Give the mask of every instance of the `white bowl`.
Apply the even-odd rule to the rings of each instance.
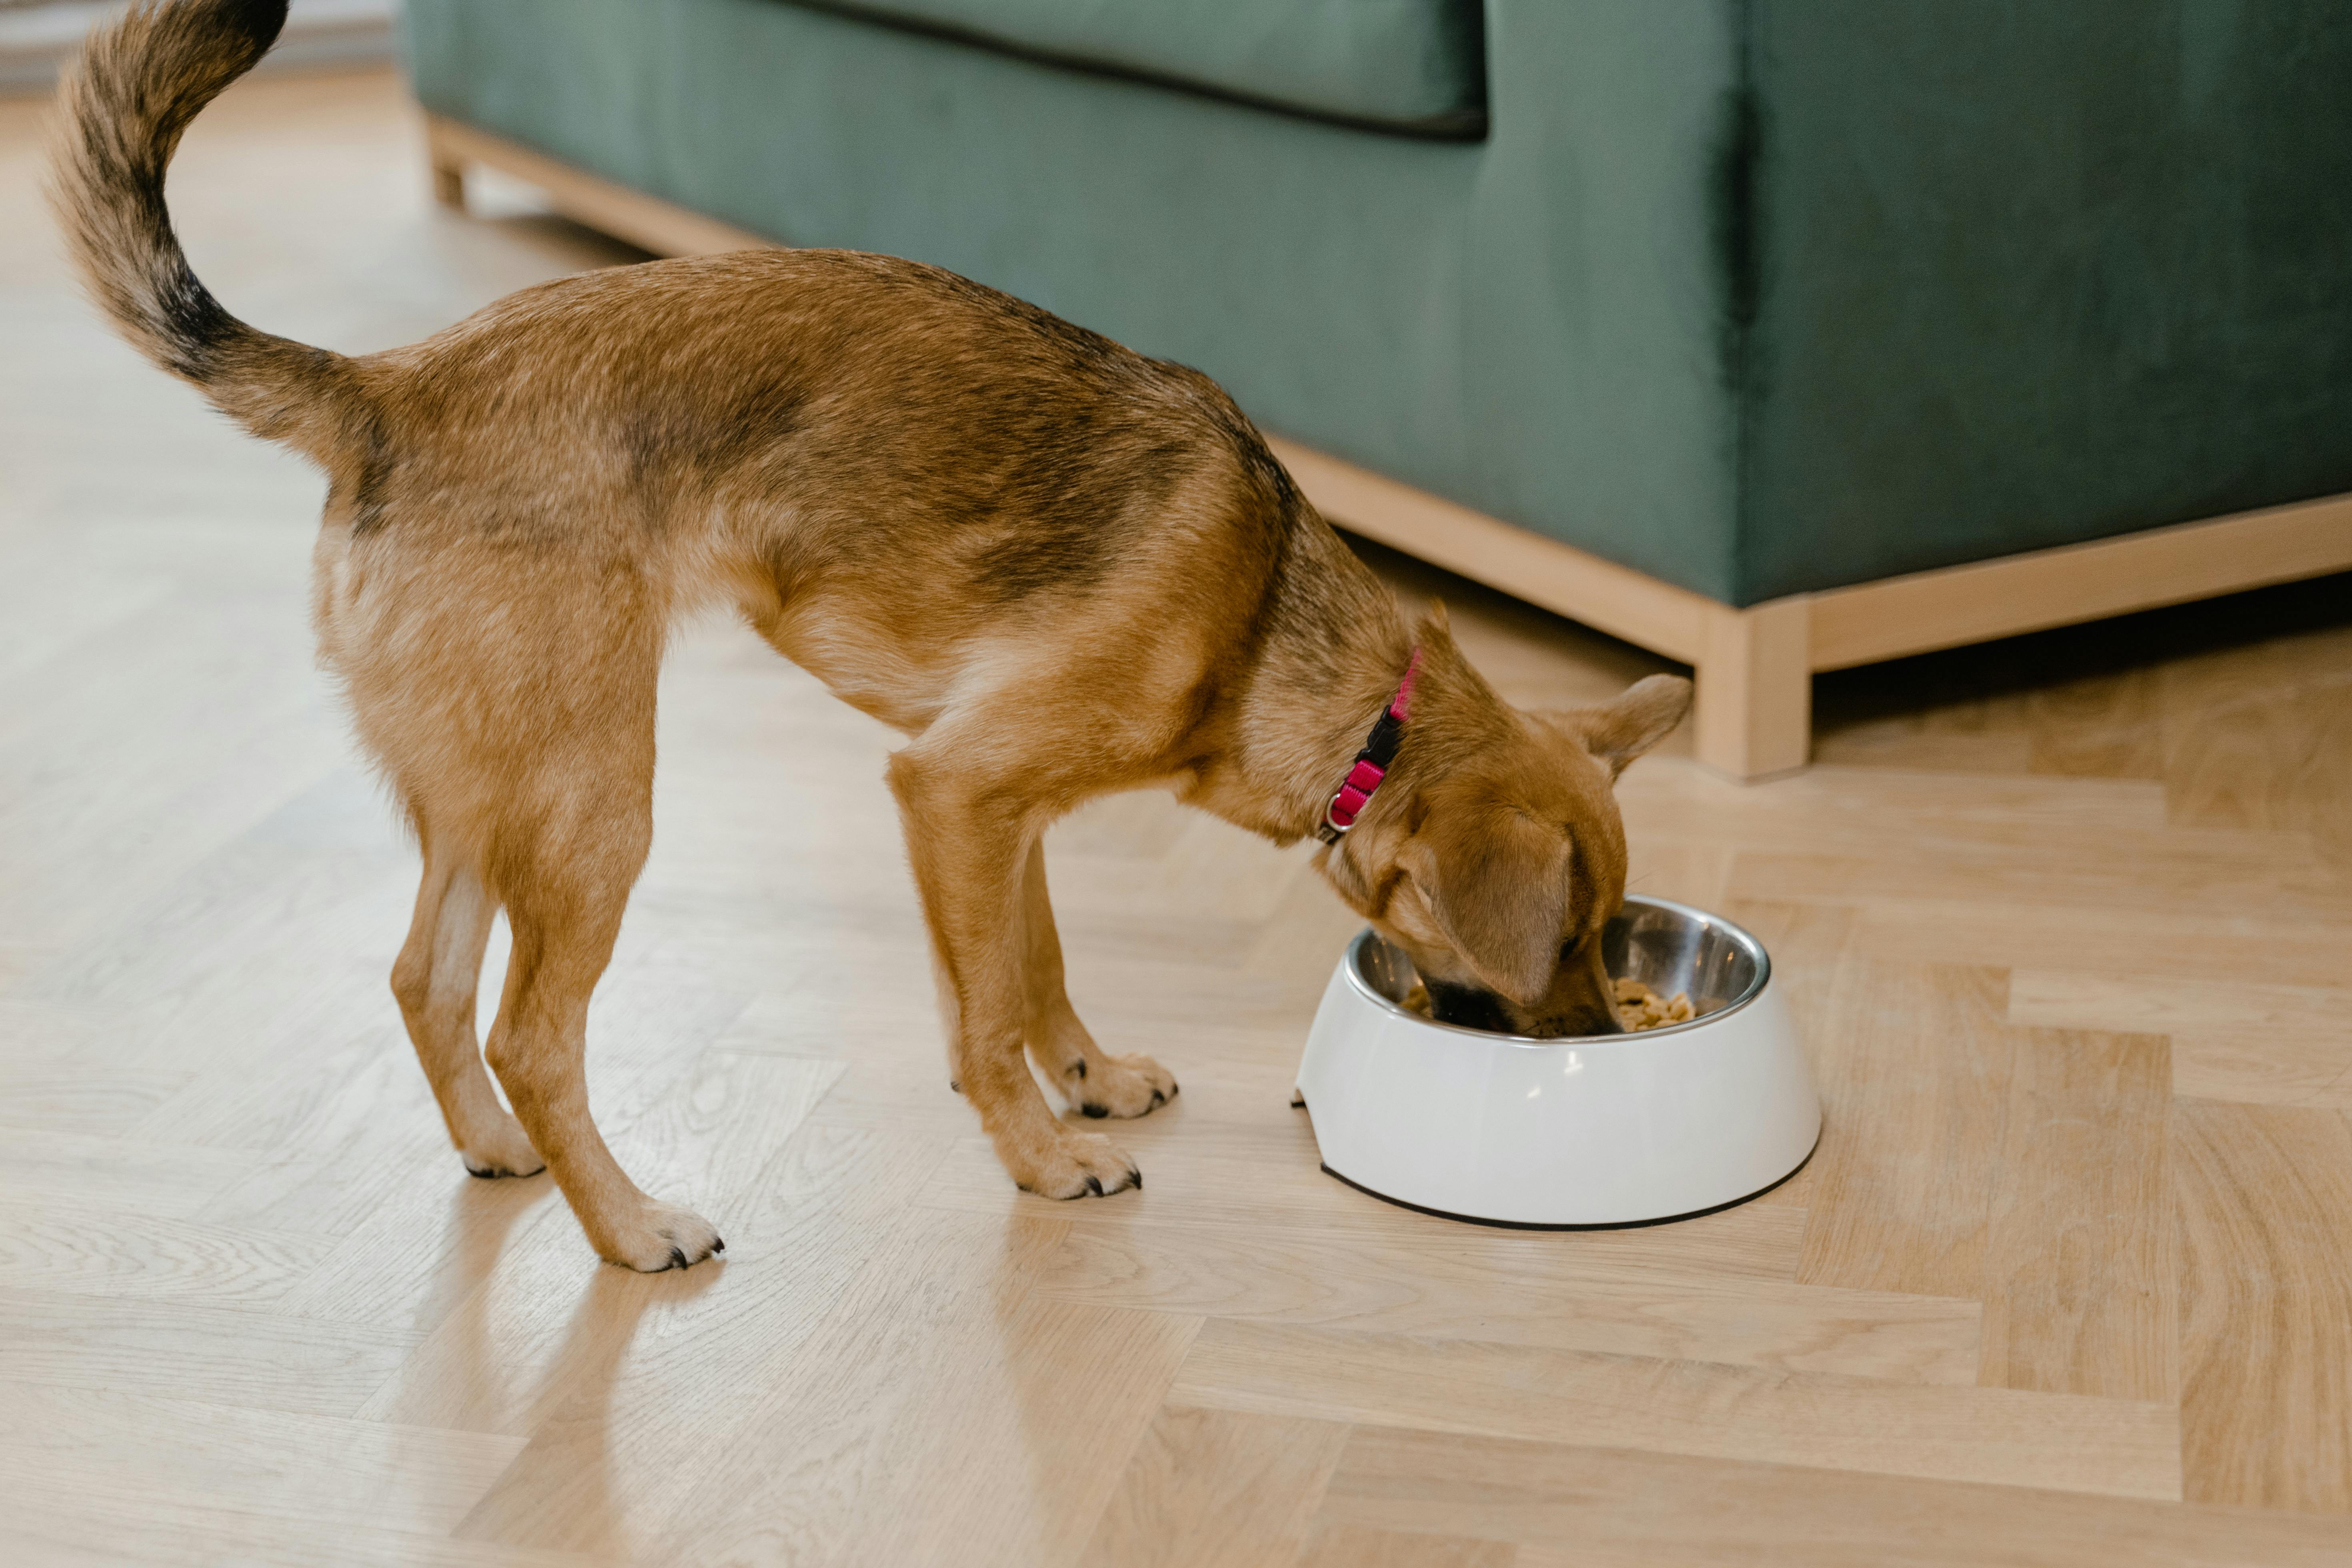
[[[1327,1172],[1379,1198],[1452,1217],[1512,1226],[1572,1228],[1648,1225],[1728,1207],[1777,1186],[1803,1165],[1819,1138],[1820,1103],[1766,952],[1751,934],[1718,917],[1670,901],[1633,895],[1603,937],[1608,973],[1640,979],[1663,996],[1686,991],[1699,1015],[1693,1022],[1637,1034],[1539,1040],[1438,1023],[1400,1005],[1417,978],[1408,958],[1368,929],[1349,946],[1322,999],[1297,1078]]]

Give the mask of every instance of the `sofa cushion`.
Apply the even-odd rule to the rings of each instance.
[[[1483,0],[795,0],[801,4],[929,30],[1079,67],[1143,77],[1329,118],[1430,135],[1483,135],[1486,115]]]

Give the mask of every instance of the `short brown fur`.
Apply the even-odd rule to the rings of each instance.
[[[1319,867],[1346,900],[1419,962],[1435,991],[1477,997],[1511,1028],[1550,1034],[1615,1027],[1594,937],[1622,900],[1625,851],[1610,782],[1687,709],[1688,683],[1655,677],[1599,710],[1528,716],[1504,705],[1454,647],[1441,611],[1409,631],[1389,594],[1304,500],[1249,422],[1214,384],[933,267],[847,251],[750,252],[617,268],[529,289],[416,345],[352,359],[267,336],[227,315],[188,273],[162,205],[163,169],[188,118],[268,48],[284,5],[196,0],[140,9],[93,40],[68,85],[56,161],[60,214],[93,293],[134,343],[253,430],[306,451],[330,476],[313,599],[322,659],[345,685],[360,735],[406,806],[425,872],[393,987],[457,1149],[485,1176],[551,1169],[600,1256],[644,1270],[691,1264],[723,1246],[706,1220],[643,1194],[611,1156],[588,1113],[583,1018],[650,842],[656,680],[668,626],[697,606],[723,603],[840,697],[908,737],[887,767],[931,939],[954,1078],[1021,1186],[1064,1198],[1140,1184],[1127,1155],[1055,1114],[1026,1070],[1024,1048],[1088,1117],[1143,1115],[1177,1091],[1149,1058],[1104,1055],[1067,1003],[1039,843],[1049,822],[1096,795],[1155,786],[1281,843],[1307,836],[1418,644],[1423,654],[1410,724],[1389,782]],[[485,1050],[474,1038],[478,969],[499,909],[514,933],[509,979]]]

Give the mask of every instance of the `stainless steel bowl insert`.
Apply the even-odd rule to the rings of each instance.
[[[1639,979],[1662,997],[1686,992],[1696,1015],[1692,1021],[1636,1034],[1538,1039],[1431,1021],[1402,1006],[1402,999],[1421,979],[1408,956],[1367,929],[1349,949],[1346,972],[1358,986],[1391,1009],[1430,1028],[1548,1047],[1577,1037],[1597,1042],[1653,1040],[1701,1026],[1746,1005],[1762,991],[1769,976],[1769,958],[1754,935],[1720,917],[1674,901],[1629,894],[1623,910],[1603,930],[1603,963],[1612,976]]]

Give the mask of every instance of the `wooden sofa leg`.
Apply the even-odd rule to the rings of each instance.
[[[466,207],[465,156],[450,144],[450,139],[443,133],[439,119],[427,115],[425,125],[426,149],[434,198],[443,207],[463,214]]]
[[[463,167],[459,165],[435,163],[431,170],[434,198],[440,205],[461,214],[466,210],[466,188]]]
[[[1738,610],[1725,608],[1707,626],[1703,654],[1696,666],[1696,752],[1702,763],[1736,779],[1751,782],[1803,768],[1809,760],[1811,715],[1810,605],[1807,596],[1796,595]]]

